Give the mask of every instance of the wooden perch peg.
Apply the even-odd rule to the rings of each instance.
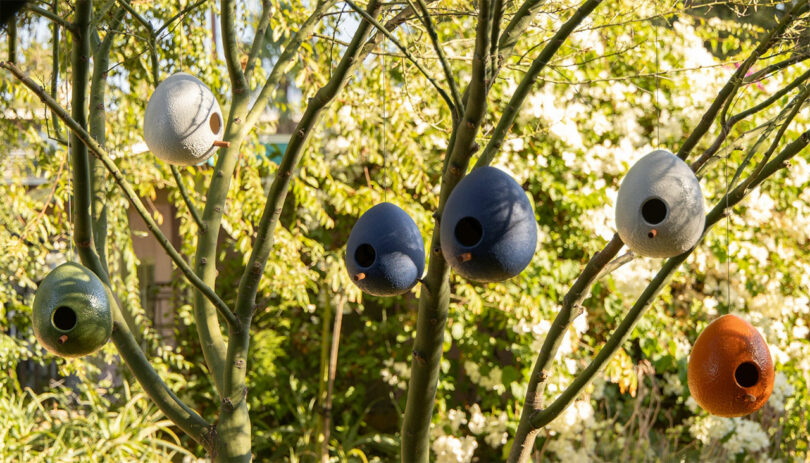
[[[230,142],[222,140],[217,140],[213,142],[213,146],[222,147],[226,148],[230,147]]]
[[[356,281],[360,281],[366,278],[366,274],[361,272],[354,275],[355,282]]]
[[[457,258],[460,263],[463,263],[471,260],[473,258],[472,257],[471,253],[467,252],[467,253],[460,254]]]

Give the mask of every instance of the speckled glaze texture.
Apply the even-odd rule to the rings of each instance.
[[[449,265],[459,274],[468,279],[481,282],[497,282],[516,276],[529,264],[535,252],[537,241],[537,227],[530,201],[520,185],[504,171],[493,167],[482,167],[473,171],[459,182],[448,199],[440,223],[440,239],[442,252]],[[479,222],[483,231],[480,241],[467,247],[457,239],[456,228],[459,222],[468,217],[473,218]]]
[[[101,348],[110,338],[112,331],[112,316],[107,293],[101,281],[90,270],[76,263],[65,263],[51,271],[39,285],[34,299],[32,320],[35,335],[42,346],[52,353],[64,357],[78,357],[90,354]],[[70,330],[61,330],[53,324],[53,313],[59,307],[67,307],[75,313],[75,324]]]
[[[150,98],[144,114],[144,138],[147,145],[154,155],[168,163],[176,165],[196,165],[208,159],[217,149],[212,143],[223,138],[224,124],[220,107],[213,94],[198,78],[186,73],[178,73],[169,77],[159,84]],[[212,124],[212,116],[219,122]],[[212,126],[218,130],[213,131]]]
[[[618,234],[625,244],[635,253],[643,256],[663,258],[679,255],[694,247],[701,237],[705,222],[704,201],[699,181],[686,163],[667,150],[656,150],[644,156],[630,169],[621,184],[616,201],[615,216]],[[661,223],[649,224],[642,215],[642,207],[650,198],[658,198],[667,205],[667,215]]]
[[[416,224],[406,212],[394,204],[385,202],[376,205],[365,212],[358,220],[351,231],[346,247],[345,264],[352,281],[364,292],[378,296],[391,296],[405,293],[415,285],[424,272],[425,260],[424,242]],[[374,251],[374,260],[370,265],[362,266],[355,257],[358,247],[365,244],[370,245]]]
[[[692,349],[688,365],[688,386],[693,397],[702,408],[711,414],[724,417],[736,417],[750,414],[762,407],[770,397],[774,384],[774,367],[767,344],[761,335],[751,324],[737,316],[728,314],[716,319],[700,334]],[[749,387],[742,387],[735,376],[735,372],[740,365],[749,362],[756,367],[757,381]]]

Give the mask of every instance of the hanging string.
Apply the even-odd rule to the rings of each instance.
[[[658,27],[659,26],[653,25],[654,33],[655,63],[655,93],[654,97],[656,110],[656,115],[657,119],[656,124],[656,148],[660,147],[660,115],[661,113],[659,103],[659,50]],[[653,0],[655,12],[655,18],[658,18],[658,0]]]
[[[724,168],[724,174],[726,187],[725,198],[725,207],[724,212],[726,216],[726,242],[727,276],[727,308],[728,312],[731,312],[731,288],[730,263],[731,259],[730,252],[730,222],[731,212],[729,208],[729,193],[728,168],[728,161],[733,150],[729,150],[725,157]]]
[[[385,38],[383,38],[382,45],[382,53],[380,54],[381,62],[381,83],[380,88],[382,103],[382,134],[381,145],[383,164],[384,183],[383,185],[384,201],[387,202],[387,195],[388,187],[390,183],[388,173],[386,154],[386,136],[387,116],[386,111],[387,107],[385,81],[385,75],[386,71],[385,64]]]
[[[72,207],[72,202],[73,190],[72,185],[73,171],[73,167],[71,163],[71,155],[70,148],[71,133],[69,129],[66,133],[67,145],[67,154],[68,202],[68,232],[69,236],[68,251],[68,260],[75,262],[76,260],[76,252],[74,247],[73,230]],[[71,99],[67,96],[69,91],[68,82],[71,80],[65,79],[65,93],[67,102],[66,106],[69,113],[70,111],[70,107]]]

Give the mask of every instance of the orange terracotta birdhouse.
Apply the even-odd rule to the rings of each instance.
[[[750,414],[762,407],[770,397],[774,384],[774,367],[768,347],[763,337],[751,324],[739,317],[729,314],[716,319],[700,334],[692,349],[688,365],[688,387],[693,397],[703,409],[714,415],[726,417],[736,417]]]

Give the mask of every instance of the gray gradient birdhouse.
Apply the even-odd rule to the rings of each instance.
[[[217,148],[216,143],[223,139],[223,120],[220,107],[213,94],[200,80],[189,74],[180,72],[169,77],[159,84],[150,98],[145,111],[144,120],[144,138],[147,145],[154,155],[168,163],[176,165],[195,165],[203,162],[213,155]]]
[[[423,274],[425,262],[425,255],[423,239],[416,224],[405,211],[393,204],[385,202],[376,205],[365,212],[358,220],[351,231],[347,244],[345,260],[347,271],[356,285],[364,292],[378,296],[391,296],[405,293],[412,288]]]
[[[630,169],[621,184],[616,201],[615,215],[618,234],[625,244],[636,254],[651,257],[672,257],[683,253],[694,247],[702,235],[705,221],[704,202],[699,181],[687,164],[669,151],[657,150],[644,156]]]
[[[95,274],[81,265],[74,263],[65,263],[51,271],[40,284],[37,290],[32,308],[32,318],[34,333],[40,344],[49,351],[63,357],[78,357],[90,354],[101,348],[110,338],[112,331],[112,316],[108,296],[103,284]]]
[[[493,282],[505,280],[519,274],[530,262],[536,249],[537,237],[537,228],[533,211],[529,199],[519,184],[505,172],[493,167],[483,167],[475,170],[460,181],[447,200],[440,223],[440,233],[441,249],[446,260],[457,273],[468,279],[483,282]]]

